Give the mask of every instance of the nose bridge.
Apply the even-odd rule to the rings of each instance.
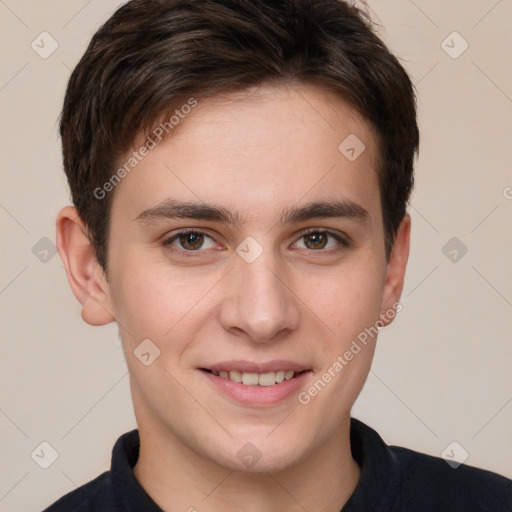
[[[271,250],[263,251],[255,260],[244,259],[243,255],[235,261],[234,268],[229,277],[231,285],[229,293],[222,306],[221,319],[224,329],[232,331],[243,332],[254,341],[261,342],[270,341],[283,330],[292,330],[297,328],[300,318],[297,301],[293,294],[285,284],[286,278],[283,265],[275,256]]]

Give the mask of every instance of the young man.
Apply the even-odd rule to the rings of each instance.
[[[335,512],[507,511],[512,509],[512,481],[493,473],[464,466],[452,469],[445,461],[400,448],[386,446],[374,430],[350,417],[351,408],[368,375],[379,329],[390,323],[397,314],[409,249],[410,220],[406,208],[413,182],[413,159],[418,147],[414,91],[405,71],[374,33],[361,11],[339,0],[134,0],[121,7],[94,37],[69,81],[61,121],[64,162],[75,206],[62,209],[57,220],[58,247],[73,291],[82,304],[82,319],[95,326],[117,321],[128,367],[138,429],[120,437],[114,448],[111,470],[53,504],[47,511],[310,511]]]

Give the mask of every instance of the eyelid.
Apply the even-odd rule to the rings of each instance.
[[[198,228],[192,227],[190,228],[184,228],[180,229],[172,234],[168,236],[166,234],[166,238],[165,241],[177,238],[177,237],[191,233],[195,233],[204,235],[213,238],[213,234],[212,236],[209,231],[202,228]]]
[[[183,228],[174,233],[169,236],[166,236],[166,237],[163,243],[168,243],[168,242],[177,238],[182,235],[185,235],[191,233],[203,234],[212,238],[212,236],[208,234],[208,233],[205,229],[192,227],[190,228]]]

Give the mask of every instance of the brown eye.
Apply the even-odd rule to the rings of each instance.
[[[317,230],[312,230],[305,234],[296,242],[295,246],[300,249],[304,249],[316,251],[327,250],[327,251],[332,250],[347,248],[349,247],[350,243],[340,235],[327,231]]]
[[[181,245],[184,249],[191,250],[195,250],[200,249],[204,242],[204,235],[201,233],[193,233],[189,233],[183,234],[179,236],[179,241]]]
[[[304,236],[305,245],[309,249],[323,249],[327,245],[328,239],[327,234],[319,232],[315,232]]]
[[[215,241],[207,234],[197,230],[190,230],[188,231],[183,231],[175,234],[163,242],[164,247],[171,249],[183,252],[181,253],[202,252],[206,249],[211,249],[215,247]]]

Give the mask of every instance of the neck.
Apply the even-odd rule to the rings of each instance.
[[[276,472],[260,472],[236,471],[218,464],[194,451],[168,432],[139,424],[141,443],[139,458],[134,469],[134,475],[141,485],[163,511],[178,510],[193,511],[229,512],[243,510],[249,512],[301,512],[308,510],[327,512],[339,512],[355,489],[360,476],[360,468],[352,457],[350,447],[350,424],[348,419],[329,441],[316,449],[293,466]]]

